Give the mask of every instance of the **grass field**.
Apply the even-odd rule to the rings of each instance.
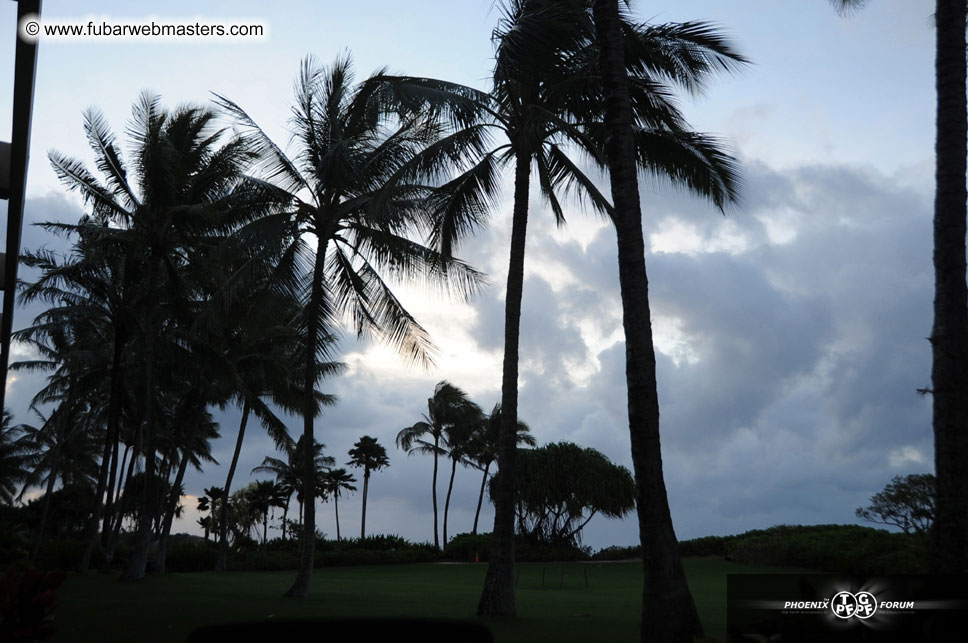
[[[136,584],[117,583],[115,575],[70,576],[60,591],[61,602],[56,611],[57,634],[52,641],[183,641],[190,631],[203,624],[274,619],[312,619],[350,617],[398,617],[467,618],[473,616],[485,573],[485,564],[424,564],[418,565],[328,568],[315,570],[310,598],[299,601],[280,597],[293,581],[294,572],[232,573],[188,573],[151,576]],[[518,618],[488,621],[497,642],[636,641],[641,591],[641,563],[537,563],[518,566]],[[708,637],[724,639],[726,574],[803,571],[742,565],[717,559],[687,559],[684,566]]]

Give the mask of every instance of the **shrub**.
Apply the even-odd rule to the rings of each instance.
[[[678,550],[681,556],[726,556],[727,545],[737,537],[734,536],[708,536],[679,542]]]
[[[865,575],[923,573],[927,568],[927,544],[924,539],[912,534],[893,533],[878,529],[853,525],[829,525],[799,526],[782,525],[763,530],[755,530],[729,539],[725,547],[727,556],[736,561],[751,564],[795,566],[837,573]]]
[[[488,561],[491,545],[491,533],[478,534],[462,533],[452,538],[445,546],[443,556],[446,560],[461,562],[474,562],[476,558],[482,562]]]
[[[641,559],[641,546],[611,546],[598,551],[590,559],[600,561],[609,561],[635,559]]]

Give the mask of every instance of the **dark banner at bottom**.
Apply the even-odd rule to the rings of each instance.
[[[968,578],[959,575],[945,576],[916,575],[864,577],[798,574],[729,574],[727,582],[727,643],[861,642],[877,642],[931,643],[968,640]]]

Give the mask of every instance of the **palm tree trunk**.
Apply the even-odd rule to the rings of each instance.
[[[482,503],[485,490],[490,462],[488,462],[484,469],[475,516],[472,533],[476,536],[478,527],[479,515],[482,507]]]
[[[341,540],[339,520],[338,509],[338,489],[334,494],[334,501],[336,520],[337,537],[337,541],[340,542]]]
[[[85,546],[78,567],[80,573],[87,572],[94,549],[98,541],[98,526],[106,510],[107,502],[105,498],[109,472],[112,468],[112,453],[115,453],[120,430],[121,392],[121,366],[123,350],[123,333],[120,328],[115,328],[112,360],[110,388],[107,415],[107,428],[95,496],[95,508],[87,523],[85,531]]]
[[[115,503],[118,505],[114,522],[111,526],[107,544],[105,548],[105,557],[104,570],[109,569],[112,562],[114,553],[117,545],[124,516],[122,501],[124,483],[131,478],[140,448],[141,433],[139,429],[135,435],[133,448],[126,448],[125,456],[130,452],[130,459],[127,464],[127,472],[124,471],[124,465],[121,469],[122,473],[118,480],[117,490],[115,494]]]
[[[227,566],[228,546],[228,510],[231,485],[239,458],[250,411],[249,404],[247,400],[243,405],[243,411],[233,457],[227,475],[222,497],[219,520],[219,549],[216,564],[215,571],[225,571]]]
[[[53,489],[55,483],[59,465],[61,447],[61,443],[59,440],[54,447],[54,452],[52,455],[51,467],[49,472],[40,523],[34,546],[29,559],[31,564],[36,564],[46,528]]]
[[[180,498],[177,492],[181,487],[189,463],[191,452],[186,448],[183,452],[177,473],[171,489],[171,494],[165,511],[156,560],[156,571],[159,573],[165,573],[166,569],[166,559],[168,539]]]
[[[296,578],[293,584],[283,596],[301,598],[308,596],[313,569],[315,544],[315,466],[313,449],[314,439],[315,399],[314,399],[320,328],[324,299],[323,287],[326,247],[329,237],[328,233],[319,234],[325,227],[319,215],[315,221],[319,245],[316,252],[308,310],[304,392],[303,427],[303,434],[306,444],[303,477],[303,520],[300,549],[300,560]]]
[[[514,502],[516,478],[516,447],[520,318],[523,287],[528,205],[530,186],[530,156],[517,144],[515,152],[515,180],[509,269],[506,293],[505,324],[505,345],[502,380],[502,407],[497,459],[499,471],[494,498],[495,514],[491,550],[484,587],[477,611],[479,616],[513,616],[516,612],[513,574],[514,558]]]
[[[632,111],[629,97],[617,0],[594,0],[593,7],[606,100],[606,149],[614,207],[626,347],[629,425],[636,482],[640,540],[643,552],[644,581],[641,641],[684,642],[702,636],[702,629],[678,553],[662,470],[659,429],[659,412],[653,343],[634,143],[632,135]]]
[[[264,547],[267,542],[267,529],[269,517],[269,512],[267,511],[264,515],[263,543],[262,543]]]
[[[291,493],[287,495],[285,504],[283,508],[282,527],[282,539],[285,543],[287,536],[287,519],[289,507],[291,500]]]
[[[151,526],[156,509],[155,504],[155,433],[153,407],[154,389],[154,348],[155,338],[152,333],[154,327],[149,321],[151,315],[150,310],[145,316],[143,327],[145,357],[145,405],[143,426],[145,441],[144,489],[142,498],[141,519],[136,544],[132,552],[127,566],[120,579],[124,581],[134,581],[142,579],[145,575],[151,538]],[[151,278],[149,283],[156,283],[157,268],[153,267],[150,272]]]
[[[453,483],[455,475],[457,462],[457,459],[452,459],[452,468],[449,481],[448,490],[445,503],[445,508],[443,526],[443,547],[445,548],[448,541],[447,534],[447,529],[449,510],[449,505],[452,493]]]
[[[936,59],[937,108],[936,169],[937,185],[934,220],[934,259],[935,275],[934,324],[931,335],[932,353],[933,427],[935,439],[935,467],[937,479],[936,517],[934,525],[932,569],[935,573],[968,574],[968,414],[968,289],[966,285],[966,122],[966,0],[938,0],[936,7],[937,48]]]
[[[361,533],[360,538],[362,541],[365,537],[365,527],[366,509],[368,490],[368,482],[370,474],[370,469],[365,469],[364,477],[362,505],[361,526]]]
[[[440,551],[440,544],[438,534],[438,507],[436,489],[438,473],[438,460],[439,436],[435,435],[434,446],[434,462],[432,482],[432,500],[434,519],[434,544],[436,549]]]
[[[117,464],[120,439],[115,445],[112,457],[112,469],[110,474],[108,496],[106,501],[107,507],[103,519],[101,539],[106,550],[113,526],[114,512],[119,509],[118,502],[121,496],[122,484],[125,474],[125,468],[131,445],[126,443],[119,468]]]

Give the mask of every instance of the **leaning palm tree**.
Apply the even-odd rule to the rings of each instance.
[[[372,471],[377,471],[389,466],[389,461],[386,450],[383,446],[378,443],[377,439],[369,436],[362,436],[349,451],[351,459],[347,464],[355,467],[359,467],[364,469],[360,539],[365,538],[365,527],[369,480]]]
[[[667,144],[670,131],[675,132],[681,123],[644,123],[634,104],[633,84],[626,55],[628,35],[616,0],[595,0],[592,7],[604,96],[605,147],[614,207],[613,220],[616,230],[627,361],[626,371],[629,421],[637,494],[637,507],[644,566],[641,637],[643,641],[686,641],[702,635],[702,628],[680,561],[663,478],[659,436],[659,412],[653,343],[637,172],[640,165],[669,176],[720,207],[736,198],[734,171],[729,158],[723,158],[719,175],[694,175]],[[711,69],[728,69],[730,64],[744,60],[708,28],[683,26],[709,43],[717,43],[701,61],[705,64],[678,75],[647,73],[647,77],[664,89],[669,83],[695,91]]]
[[[445,381],[440,381],[435,388],[434,395],[427,400],[428,411],[419,422],[398,432],[396,439],[397,446],[409,454],[433,455],[432,501],[434,520],[434,545],[439,550],[437,490],[438,462],[439,456],[447,454],[447,428],[461,419],[463,411],[469,401],[462,390]]]
[[[422,198],[427,192],[424,182],[434,179],[441,163],[415,162],[416,153],[438,138],[442,128],[419,112],[397,118],[390,108],[384,84],[377,79],[354,86],[349,56],[341,57],[325,69],[306,59],[297,82],[292,124],[297,153],[291,160],[237,104],[219,95],[218,99],[258,158],[253,181],[263,186],[267,201],[279,204],[258,224],[261,233],[273,232],[284,248],[274,266],[280,282],[298,290],[305,306],[298,326],[304,334],[304,368],[303,435],[311,444],[317,407],[313,396],[319,361],[326,348],[323,339],[349,319],[358,335],[370,335],[386,342],[413,363],[429,364],[431,344],[426,332],[395,297],[386,281],[387,277],[430,279],[463,296],[474,291],[482,279],[475,271],[416,242],[408,236],[423,217]],[[305,499],[299,572],[287,596],[307,596],[313,567],[315,516],[312,488],[314,469],[307,453],[304,474]]]
[[[356,487],[354,484],[356,481],[355,477],[343,468],[327,470],[323,475],[324,487],[329,494],[333,497],[334,501],[336,519],[337,541],[341,541],[338,508],[338,500],[343,490],[350,491],[356,491]]]

